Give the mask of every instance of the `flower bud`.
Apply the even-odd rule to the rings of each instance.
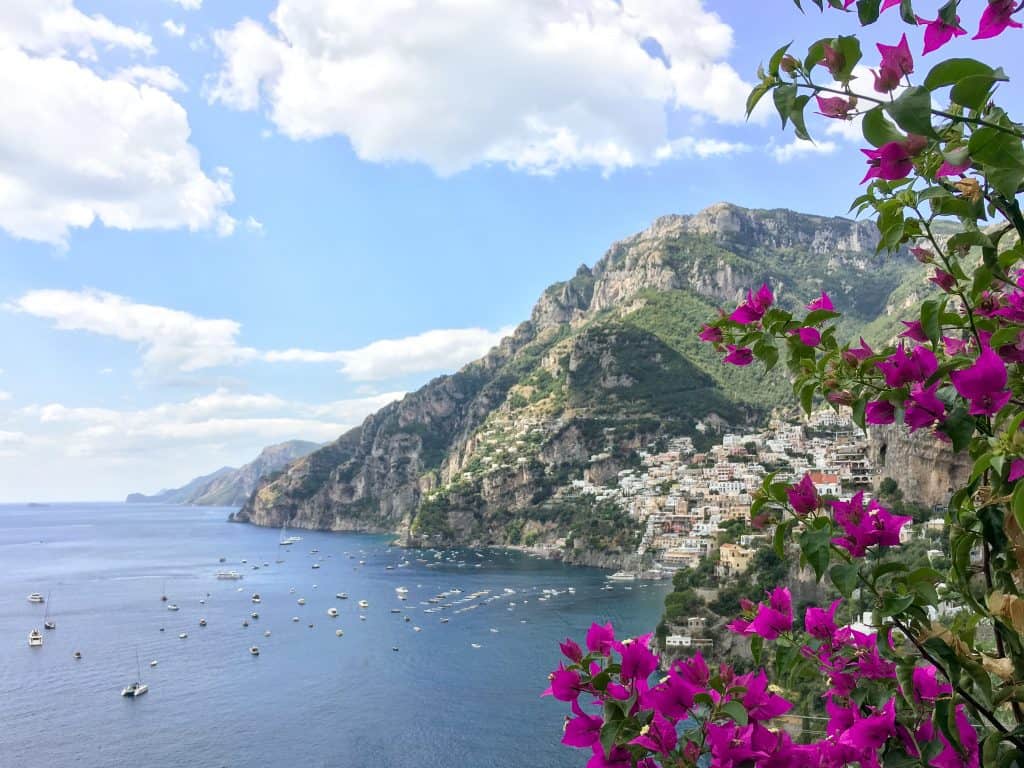
[[[793,57],[789,55],[784,55],[781,60],[779,66],[782,71],[787,74],[793,74],[799,67],[799,62]]]
[[[930,264],[934,259],[934,255],[931,250],[923,247],[914,247],[909,249],[911,254],[922,264]]]
[[[831,403],[839,405],[852,406],[855,400],[854,396],[849,391],[837,391],[833,392],[829,392],[826,396],[826,399]]]

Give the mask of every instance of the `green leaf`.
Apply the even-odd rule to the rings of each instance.
[[[938,429],[951,439],[954,451],[959,452],[963,450],[969,445],[977,424],[975,417],[970,415],[963,406],[957,406],[949,415],[944,423]]]
[[[880,616],[891,616],[896,615],[902,612],[911,605],[915,601],[913,595],[904,595],[890,594],[883,598],[881,609]]]
[[[962,105],[973,110],[981,110],[986,104],[996,82],[1008,80],[1002,69],[998,69],[989,74],[978,74],[965,77],[959,80],[950,91],[950,98],[954,103]]]
[[[746,117],[749,118],[752,112],[761,99],[774,85],[769,81],[763,81],[753,88],[747,98],[746,103]]]
[[[858,0],[857,5],[858,16],[861,25],[868,25],[873,23],[878,20],[880,9],[880,4],[881,0]]]
[[[853,70],[862,58],[862,54],[859,40],[857,36],[852,35],[848,36],[840,36],[831,41],[833,46],[843,57],[843,66],[835,75],[836,80],[842,83],[847,83],[852,77]]]
[[[938,342],[941,336],[941,329],[939,319],[941,312],[939,300],[928,300],[922,303],[921,308],[920,319],[923,331],[930,341],[934,343]]]
[[[775,51],[769,61],[768,71],[771,76],[777,78],[779,75],[779,67],[783,57],[792,43],[792,41],[782,46]]]
[[[1014,516],[1019,524],[1024,528],[1024,483],[1018,482],[1014,490],[1012,498],[1012,509]]]
[[[931,95],[927,88],[917,86],[906,88],[899,97],[886,105],[886,109],[897,124],[907,132],[924,136],[936,136],[931,124]]]
[[[858,569],[856,564],[838,564],[831,567],[829,571],[829,576],[838,591],[846,598],[850,598],[858,582]]]
[[[796,98],[790,113],[790,120],[794,127],[794,132],[797,137],[807,141],[812,141],[806,128],[804,110],[811,96],[807,95],[801,95]]]
[[[868,110],[864,115],[862,122],[862,131],[865,138],[869,143],[876,147],[895,141],[903,141],[906,137],[900,133],[896,126],[887,119],[883,107],[879,106]]]
[[[1020,138],[993,128],[983,127],[974,131],[968,143],[968,149],[974,161],[983,164],[989,181],[1002,195],[1012,198],[1016,196],[1018,187],[1024,177],[1024,149]]]
[[[757,635],[753,635],[750,640],[750,649],[755,665],[760,666],[763,649],[764,639]]]
[[[621,739],[630,721],[624,718],[614,720],[607,722],[601,727],[600,736],[600,742],[605,752],[605,756],[609,758],[611,750]]]
[[[773,97],[776,108],[782,122],[782,127],[785,128],[795,103],[797,95],[797,86],[793,83],[776,86],[773,92]]]
[[[725,703],[720,707],[721,713],[729,717],[740,726],[745,726],[748,722],[748,713],[739,701],[733,700]]]
[[[954,84],[967,77],[981,75],[991,75],[996,71],[987,65],[979,61],[968,58],[951,58],[936,64],[927,74],[923,83],[924,87],[930,90],[935,90],[942,87]]]

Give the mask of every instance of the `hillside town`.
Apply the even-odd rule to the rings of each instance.
[[[864,433],[852,423],[848,413],[824,408],[799,421],[774,418],[763,431],[747,433],[727,432],[706,452],[697,452],[690,436],[670,439],[661,451],[640,451],[641,467],[622,470],[611,484],[598,486],[585,479],[573,481],[573,492],[618,505],[642,526],[643,532],[637,552],[637,562],[653,562],[655,569],[670,572],[682,567],[695,567],[718,549],[717,575],[723,579],[745,572],[759,547],[767,542],[766,533],[751,531],[740,536],[737,542],[719,544],[720,527],[730,520],[748,520],[752,496],[767,474],[774,471],[779,481],[794,481],[808,472],[822,495],[843,496],[870,489],[872,476]]]

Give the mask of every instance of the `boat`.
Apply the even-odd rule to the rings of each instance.
[[[175,604],[168,604],[167,609],[167,610],[172,611],[178,611],[180,607]]]
[[[338,628],[335,632],[336,637],[342,637],[344,634],[343,630],[339,629]]]
[[[342,599],[343,600],[348,599],[348,594],[344,592],[340,592],[336,594],[336,598],[338,599]]]
[[[310,567],[313,569],[318,569],[320,568],[320,564],[319,563],[315,563]]]
[[[442,623],[446,623],[445,624],[449,623],[449,619],[447,618],[443,618],[439,621]]]
[[[422,631],[421,627],[417,626],[414,626],[413,628],[415,632],[419,632]]]
[[[226,558],[224,557],[220,557],[218,561],[220,563],[224,563],[226,562]]]
[[[406,588],[401,586],[395,588],[395,592],[398,594],[407,594],[409,590]]]
[[[287,524],[283,522],[279,539],[279,545],[284,546],[289,546],[299,542],[303,539],[297,536],[285,536],[287,529]]]
[[[43,624],[45,630],[56,630],[56,625],[55,621],[49,618],[50,594],[48,593],[47,597],[46,606],[44,613],[44,626]]]
[[[198,623],[200,627],[204,627],[207,626],[207,621],[205,618],[201,618]]]
[[[251,602],[256,604],[261,603],[261,597],[258,593],[254,593],[251,598]]]
[[[389,611],[393,614],[396,614],[401,613],[401,609],[397,608],[393,608]]]
[[[155,667],[158,665],[158,661],[156,660],[151,660],[149,664],[150,668]]]
[[[251,618],[255,620],[260,618],[258,612],[252,612],[251,614]]]
[[[258,647],[254,645],[250,647],[249,651],[251,655],[255,656],[259,656],[260,652]]]
[[[367,608],[370,606],[369,605],[368,601],[364,599],[358,602],[358,606],[361,608]]]
[[[39,593],[33,592],[27,596],[27,600],[31,603],[40,604],[44,603],[45,601],[44,597]]]
[[[473,649],[478,649],[482,647],[480,644],[476,643],[471,643],[471,647],[475,648]]]
[[[162,591],[161,598],[160,598],[162,602],[166,602],[168,599],[166,593],[166,582],[165,580],[162,584]]]
[[[265,637],[270,637],[271,635],[271,634],[270,630],[267,630],[263,633]]]
[[[37,629],[30,630],[28,637],[28,645],[31,647],[42,647],[43,643],[42,633]]]
[[[293,622],[299,622],[299,620],[300,620],[298,616],[293,616],[292,619]]]
[[[215,577],[219,580],[239,580],[243,578],[243,575],[236,571],[232,570],[230,571],[220,571],[215,574]]]
[[[179,634],[179,639],[187,639],[188,635],[188,633],[187,632],[183,632]]]
[[[637,574],[631,572],[619,571],[607,577],[609,580],[618,581],[633,581],[638,578]]]
[[[81,660],[82,656],[81,652],[76,650],[73,654],[73,659],[77,660]]]
[[[327,615],[328,615],[333,618],[338,616],[338,611],[336,608],[332,607],[327,610]]]
[[[301,605],[305,605],[307,603],[306,602],[305,598],[301,598],[301,597],[297,600],[297,604]]]
[[[141,665],[139,661],[138,653],[136,650],[137,670],[137,677],[136,681],[125,687],[121,691],[122,697],[136,698],[144,694],[148,691],[148,685],[141,681]]]
[[[244,627],[248,627],[249,625],[249,621],[247,620],[243,620],[242,625]]]

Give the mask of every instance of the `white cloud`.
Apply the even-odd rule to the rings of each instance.
[[[245,221],[245,226],[248,231],[258,234],[263,234],[264,230],[264,224],[253,216],[248,216]]]
[[[732,155],[750,151],[752,147],[743,143],[736,143],[712,139],[695,139],[691,137],[684,137],[674,140],[657,149],[656,156],[659,160],[682,156],[686,157],[693,156],[703,158]]]
[[[171,0],[186,10],[197,10],[201,8],[202,4],[202,0]]]
[[[481,164],[499,164],[527,172],[552,173],[565,168],[593,166],[608,172],[621,168],[654,164],[671,156],[666,112],[678,109],[727,122],[742,122],[748,87],[726,61],[732,46],[732,30],[698,0],[570,0],[554,3],[544,0],[411,3],[407,0],[378,0],[370,5],[322,0],[280,0],[267,25],[247,18],[213,36],[225,62],[209,89],[209,99],[240,110],[256,110],[265,101],[271,121],[282,134],[299,141],[338,135],[347,137],[359,157],[370,162],[422,162],[444,176]]]
[[[6,401],[12,399],[12,394],[9,392],[0,389],[0,401]]]
[[[115,79],[134,84],[144,83],[168,92],[177,91],[187,91],[187,88],[176,72],[170,67],[163,65],[155,67],[136,65],[131,67],[119,69],[114,75]]]
[[[833,153],[837,148],[835,142],[825,141],[816,143],[795,138],[790,142],[783,145],[769,145],[771,153],[775,160],[780,163],[786,163],[792,160],[813,155],[825,155]]]
[[[507,328],[494,331],[477,328],[432,330],[404,338],[379,340],[354,350],[321,351],[298,348],[283,350],[261,350],[240,345],[241,324],[233,320],[203,318],[184,311],[134,302],[119,295],[98,291],[34,290],[4,305],[10,310],[53,321],[55,327],[62,330],[85,331],[136,343],[141,351],[144,365],[153,372],[192,371],[253,361],[307,363],[338,363],[342,373],[353,380],[378,381],[417,373],[452,370],[483,355],[513,329]]]
[[[95,59],[98,50],[117,46],[135,54],[153,51],[149,36],[97,16],[85,16],[68,0],[16,0],[0,5],[0,91],[5,95],[0,131],[0,228],[15,237],[66,246],[70,230],[98,223],[122,230],[188,228],[225,230],[226,208],[234,199],[229,181],[209,178],[201,169],[197,150],[189,143],[190,133],[186,110],[164,90],[181,84],[169,68],[130,66],[111,78],[68,56]]]
[[[73,0],[6,0],[0,6],[0,48],[18,48],[34,54],[49,56],[70,54],[85,59],[96,59],[96,45],[107,47],[119,47],[142,53],[153,53],[152,39],[145,33],[115,24],[100,14],[89,16],[75,8]]]
[[[22,447],[26,441],[26,435],[20,432],[0,430],[0,458],[12,458],[20,455]]]
[[[186,25],[183,23],[177,23],[170,19],[166,19],[161,25],[167,34],[172,37],[179,38],[184,36],[186,32]]]

